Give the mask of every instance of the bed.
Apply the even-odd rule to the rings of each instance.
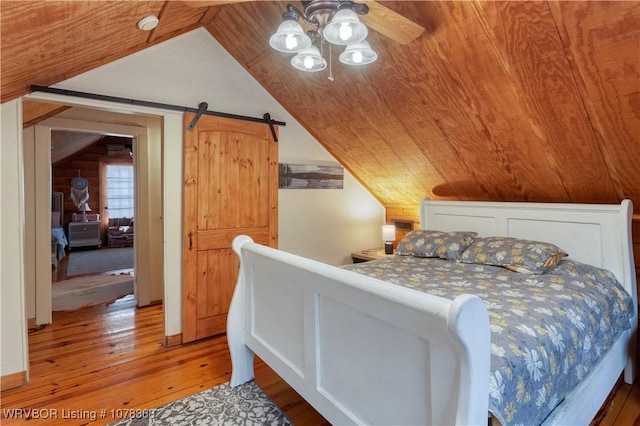
[[[61,192],[56,192],[52,192],[51,211],[51,259],[52,267],[57,267],[59,261],[66,255],[65,248],[68,244],[67,238],[62,225],[64,214],[64,194]]]
[[[474,233],[478,241],[495,237],[544,242],[562,248],[569,256],[559,256],[556,268],[568,268],[566,291],[556,287],[556,297],[565,297],[565,311],[575,313],[567,287],[584,285],[574,278],[576,265],[598,269],[585,272],[588,279],[604,277],[607,283],[595,282],[596,291],[608,293],[619,287],[622,302],[611,310],[626,316],[608,322],[626,323],[605,342],[593,334],[587,343],[578,341],[584,352],[598,355],[594,365],[583,370],[567,392],[541,395],[552,387],[539,386],[534,394],[516,384],[516,397],[534,405],[542,401],[554,409],[527,420],[506,414],[495,406],[495,400],[515,397],[501,394],[494,363],[500,344],[495,342],[495,305],[472,292],[461,291],[454,296],[433,295],[392,283],[387,274],[335,267],[253,243],[249,237],[237,236],[232,246],[242,262],[228,317],[227,332],[233,367],[231,385],[236,386],[253,379],[253,354],[258,355],[332,424],[486,424],[491,416],[507,424],[589,424],[622,373],[627,384],[634,380],[636,327],[638,321],[637,294],[630,231],[633,206],[628,199],[617,205],[429,201],[425,198],[420,205],[421,228],[446,232],[461,231]],[[494,275],[508,272],[488,271],[495,266],[476,265],[487,286],[505,284]],[[520,350],[535,374],[546,365],[517,343],[512,347]],[[565,285],[557,282],[536,287],[536,279],[552,270],[533,276],[533,289]],[[383,270],[386,261],[371,262],[368,268]],[[543,334],[533,323],[527,332]],[[610,312],[602,311],[596,322],[609,317]],[[552,348],[536,347],[538,356]],[[581,302],[591,305],[590,297],[581,296]],[[562,362],[556,362],[551,368],[563,369]],[[508,271],[523,277],[528,273]],[[588,294],[578,286],[578,295]],[[406,262],[413,257],[397,256]],[[463,284],[465,279],[452,279]]]

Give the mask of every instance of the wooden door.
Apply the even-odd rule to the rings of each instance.
[[[226,317],[237,278],[239,263],[231,248],[232,240],[239,234],[250,235],[256,242],[277,247],[277,214],[278,168],[277,143],[272,139],[270,127],[266,124],[202,115],[193,131],[185,130],[184,168],[183,283],[183,343],[226,332]],[[194,114],[188,112],[185,116],[185,129],[191,121]]]

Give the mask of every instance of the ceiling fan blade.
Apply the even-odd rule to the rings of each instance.
[[[359,0],[363,3],[366,3],[369,8],[369,13],[365,15],[360,16],[361,21],[370,28],[391,39],[401,44],[407,44],[419,37],[426,29],[421,26],[374,0]]]
[[[182,0],[182,3],[190,7],[195,8],[200,8],[205,7],[225,5],[227,4],[242,3],[256,0]]]

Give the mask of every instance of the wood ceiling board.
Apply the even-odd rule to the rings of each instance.
[[[240,3],[245,2],[252,2],[257,0],[180,0],[183,4],[189,7],[194,8],[211,7],[215,7],[224,5]]]
[[[30,85],[35,84],[47,86],[51,85],[128,55],[147,46],[146,39],[148,34],[135,28],[137,21],[145,16],[158,13],[163,3],[155,1],[137,1],[133,2],[109,1],[55,2],[29,1],[2,1],[1,28],[1,84],[2,102],[6,101],[30,92]]]
[[[281,21],[281,15],[286,9],[287,2],[260,1],[227,5],[221,7],[214,19],[205,27],[228,51],[231,47],[230,52],[240,64],[249,70],[251,62],[265,54],[270,55],[280,55],[289,62],[292,56],[278,52],[269,47],[269,39],[277,29]]]
[[[356,133],[337,126],[330,126],[325,128],[322,137],[332,140],[339,140],[343,142],[332,146],[338,151],[331,154],[338,158],[344,158],[349,159],[356,158],[361,155],[360,161],[348,161],[354,169],[345,166],[359,180],[382,202],[389,198],[391,193],[398,197],[402,197],[408,193],[412,193],[414,182],[408,182],[404,177],[405,171],[402,167],[395,169],[390,169],[388,164],[381,163],[379,158],[369,154],[369,149]],[[328,147],[329,151],[333,147]]]
[[[207,9],[196,9],[189,7],[178,1],[166,1],[163,8],[158,17],[160,22],[158,26],[150,32],[149,42],[156,42],[169,39],[175,36],[196,28],[201,25],[201,20],[207,12]]]
[[[409,148],[410,157],[414,159],[413,166],[421,169],[421,178],[430,185],[430,193],[436,188],[442,189],[443,185],[447,186],[447,197],[457,196],[462,199],[489,199],[490,195],[474,175],[474,170],[467,167],[451,144],[447,132],[443,130],[439,119],[443,102],[434,92],[430,85],[435,82],[431,65],[424,62],[411,61],[408,59],[416,56],[421,57],[425,55],[420,43],[416,42],[409,48],[389,50],[387,55],[379,61],[379,66],[385,69],[381,72],[372,74],[373,85],[381,92],[388,109],[394,111],[397,116],[401,117],[402,125],[414,144],[415,148]],[[428,158],[428,167],[422,167],[421,157]],[[426,194],[437,199],[437,193]],[[416,154],[415,150],[419,150],[423,155]],[[444,113],[451,114],[447,109]]]
[[[102,139],[104,135],[97,133],[90,133],[67,131],[63,131],[53,130],[51,133],[51,161],[53,165],[57,164],[84,150]]]
[[[433,77],[427,83],[431,99],[438,99],[438,104],[431,104],[432,115],[467,169],[482,171],[476,177],[491,193],[492,199],[514,201],[530,201],[546,199],[553,201],[566,201],[570,195],[563,189],[561,177],[550,168],[547,151],[537,141],[531,128],[528,115],[519,96],[523,89],[520,82],[510,77],[510,65],[496,48],[497,41],[488,36],[485,29],[479,23],[474,3],[466,2],[439,3],[440,29],[424,42],[423,64],[434,70]],[[511,10],[510,21],[516,34],[528,25],[527,14],[519,9],[525,3],[510,3]],[[536,80],[526,84],[538,84]],[[435,164],[444,163],[434,159]],[[455,165],[451,164],[446,169],[450,169]],[[449,46],[457,46],[453,51]],[[540,174],[541,169],[548,171]]]
[[[537,167],[544,168],[557,177],[567,197],[557,201],[617,203],[614,186],[607,172],[606,164],[600,154],[590,120],[585,111],[579,89],[575,82],[573,67],[567,56],[557,30],[555,21],[546,4],[527,2],[518,3],[516,12],[513,5],[495,2],[485,4],[478,16],[489,40],[493,41],[496,54],[504,65],[506,79],[512,83],[515,100],[522,110],[518,115],[523,121],[522,126],[530,126],[531,136],[527,136],[528,143],[538,145],[546,155],[546,162],[537,163]],[[581,161],[575,161],[576,155],[581,156]],[[535,20],[527,19],[534,16]]]
[[[461,89],[460,82],[464,77],[457,76],[459,70],[454,70],[446,55],[456,54],[440,48],[440,44],[445,45],[448,40],[442,34],[443,39],[439,44],[433,41],[433,37],[426,38],[412,44],[411,49],[405,52],[404,49],[389,49],[384,52],[382,62],[388,64],[386,72],[381,73],[378,77],[385,92],[385,98],[391,107],[398,110],[404,125],[424,152],[428,155],[444,179],[438,179],[437,185],[448,184],[448,196],[458,186],[468,193],[460,192],[459,196],[466,199],[486,196],[486,190],[471,172],[479,162],[466,161],[454,146],[450,128],[454,129],[461,125],[460,118],[468,122],[468,94]],[[435,152],[431,144],[435,141],[443,141]],[[473,127],[471,123],[463,126],[459,131],[468,132],[468,127]],[[393,80],[396,87],[388,91],[389,82]],[[446,13],[438,12],[444,16],[437,19],[447,18]],[[474,138],[475,149],[482,150],[478,147]],[[490,193],[489,197],[498,195]],[[445,155],[444,159],[437,154]],[[473,81],[468,85],[473,87]],[[449,150],[446,143],[450,144]]]
[[[384,164],[397,163],[401,169],[394,171],[393,178],[401,180],[398,184],[405,188],[412,187],[412,194],[419,191],[426,195],[430,194],[433,187],[442,182],[442,177],[434,167],[425,152],[408,131],[403,121],[402,115],[398,115],[398,111],[389,105],[384,95],[378,92],[375,84],[368,86],[372,92],[371,96],[364,98],[358,107],[363,110],[353,120],[362,120],[358,132],[363,135],[363,143],[371,146],[366,153]],[[351,160],[355,161],[362,152],[355,152]],[[393,195],[389,194],[384,200],[389,201],[393,199]],[[370,105],[380,105],[380,108],[371,108]],[[340,139],[336,139],[335,143],[341,143]]]
[[[58,114],[72,107],[63,105],[24,100],[22,104],[23,114],[23,129],[37,124],[41,121]]]
[[[599,2],[592,4],[559,2],[550,4],[571,59],[576,69],[576,81],[581,93],[586,110],[589,115],[602,157],[606,164],[607,171],[615,185],[618,199],[629,198],[634,201],[636,213],[640,208],[640,179],[638,175],[638,160],[640,156],[640,144],[637,139],[640,134],[640,55],[637,50],[640,45],[640,2]]]

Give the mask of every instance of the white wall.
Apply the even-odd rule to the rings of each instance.
[[[0,142],[0,260],[0,322],[1,337],[0,346],[0,372],[2,376],[27,371],[27,336],[25,308],[24,270],[20,267],[24,261],[23,251],[24,231],[23,189],[24,184],[19,172],[23,158],[21,133],[22,125],[22,106],[20,99],[2,104],[0,112],[1,125]]]
[[[196,107],[202,102],[207,102],[210,110],[258,117],[269,111],[273,119],[286,122],[279,130],[279,161],[284,162],[335,161],[327,151],[230,56],[206,30],[198,29],[58,84],[58,88],[164,103]],[[336,265],[350,262],[349,253],[357,249],[381,246],[381,226],[384,220],[384,208],[345,170],[344,190],[279,190],[279,247],[284,250]],[[2,376],[26,366],[18,362],[26,355],[26,329],[23,298],[24,282],[21,269],[14,266],[24,264],[17,257],[14,242],[23,240],[22,212],[16,206],[22,196],[12,177],[11,182],[2,181],[2,256],[0,266],[2,270]],[[21,158],[21,146],[17,134],[21,126],[17,126],[16,105],[3,105],[2,126],[2,175],[16,176]],[[168,168],[174,173],[181,170],[182,157],[176,154],[181,142],[174,133],[164,144],[169,144],[170,156],[164,151],[164,201],[181,199],[181,194],[175,192],[176,185],[168,186],[177,176],[166,176]],[[180,300],[168,301],[167,335],[173,335],[180,331]],[[176,269],[169,269],[164,271],[172,296],[180,293],[175,279],[180,276]],[[174,231],[179,232],[181,221],[176,219],[177,209],[171,216],[175,222]],[[5,369],[5,358],[15,363]],[[5,271],[12,268],[13,272],[5,280]],[[6,254],[5,247],[11,247],[11,255]],[[12,113],[5,116],[5,108]],[[5,333],[7,325],[13,328]]]

